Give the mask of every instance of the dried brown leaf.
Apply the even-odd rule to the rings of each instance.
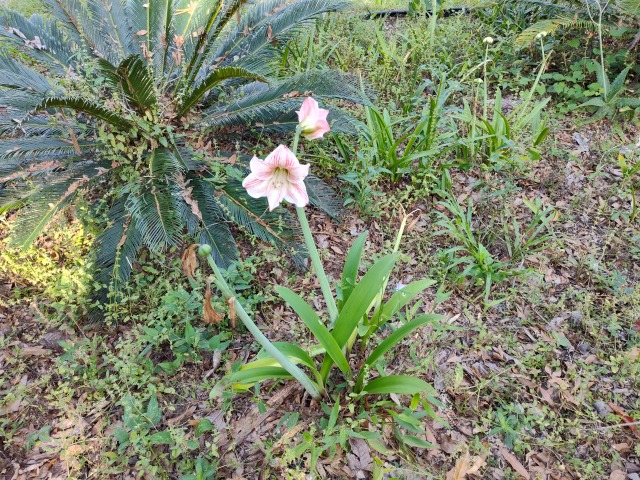
[[[616,414],[622,418],[632,432],[636,434],[637,428],[635,424],[634,426],[635,421],[633,417],[629,416],[622,408],[611,402],[608,403],[610,407]]]
[[[512,454],[502,447],[500,447],[499,450],[504,459],[505,459],[516,472],[527,480],[530,480],[530,474],[526,469],[520,462],[515,455]]]
[[[229,310],[229,316],[230,324],[232,328],[235,328],[236,324],[235,323],[236,316],[235,301],[235,296],[233,296],[228,299],[227,298],[227,303]]]
[[[207,284],[204,303],[203,312],[203,318],[205,322],[210,325],[219,323],[223,319],[223,315],[219,313],[212,307],[211,302],[211,294],[210,283],[208,282]]]
[[[370,453],[370,449],[367,443],[363,439],[355,438],[350,438],[349,441],[351,448],[351,453],[347,455],[348,463],[350,468],[355,471],[361,470],[368,471],[373,471],[373,460]]]
[[[51,350],[49,350],[39,346],[35,346],[37,347],[27,347],[22,349],[22,352],[23,356],[37,356],[46,355],[51,353]]]
[[[190,278],[194,278],[194,274],[199,265],[198,258],[197,250],[199,246],[197,243],[188,247],[185,251],[182,256],[182,270],[185,276]]]
[[[458,459],[455,466],[451,470],[447,472],[446,476],[446,480],[464,480],[468,471],[470,463],[470,455],[467,451],[464,456]]]

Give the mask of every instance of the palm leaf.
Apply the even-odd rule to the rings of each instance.
[[[284,44],[289,41],[295,33],[326,12],[339,10],[349,6],[347,2],[328,0],[302,0],[285,6],[284,2],[276,1],[259,2],[243,18],[237,27],[230,32],[225,41],[211,58],[210,62],[218,62],[218,59],[224,59],[219,65],[228,65],[232,64],[245,67],[253,71],[259,71],[266,76],[274,73],[275,66],[274,61],[279,57],[279,53],[275,46],[276,42]]]
[[[12,158],[22,158],[27,159],[45,156],[51,158],[68,155],[74,151],[74,148],[70,141],[56,138],[30,138],[14,138],[0,139],[0,161]],[[0,169],[3,169],[3,163],[0,163]],[[87,142],[86,146],[93,145],[95,143],[88,144]]]
[[[55,97],[47,99],[38,106],[37,110],[45,110],[53,108],[63,108],[75,110],[79,112],[84,112],[122,129],[127,129],[131,128],[130,122],[123,117],[98,104],[80,97]]]
[[[143,111],[150,110],[156,105],[157,102],[154,79],[150,76],[144,61],[137,55],[132,55],[121,63],[118,67],[115,73],[120,80],[120,84],[129,102]]]
[[[305,180],[309,197],[311,204],[319,208],[332,217],[337,220],[344,213],[343,202],[341,197],[337,195],[335,191],[321,179],[313,175],[308,175]]]
[[[246,4],[249,0],[232,0],[228,3],[220,2],[221,10],[213,10],[206,27],[200,35],[195,49],[191,54],[189,64],[185,72],[185,76],[188,84],[192,83],[193,78],[197,78],[201,70],[201,66],[207,57],[213,45],[222,31],[227,25],[231,19],[242,6]],[[206,76],[208,70],[204,70],[203,76]]]
[[[214,19],[222,6],[221,0],[175,0],[174,7],[174,17],[172,20],[173,27],[176,35],[182,37],[185,41],[184,47],[187,58],[191,58],[201,36],[204,32],[210,19]]]
[[[88,48],[90,53],[100,58],[104,58],[113,63],[118,63],[121,57],[116,47],[116,40],[109,35],[109,31],[105,22],[95,16],[95,4],[93,13],[90,7],[92,3],[102,0],[41,0],[44,4],[48,6],[52,15],[56,17],[66,25],[73,38],[77,40],[79,45],[82,41]]]
[[[637,19],[640,18],[640,0],[617,0],[615,5],[626,15],[633,17]]]
[[[48,180],[38,189],[23,200],[29,207],[22,209],[12,223],[9,241],[9,246],[26,249],[33,243],[59,211],[70,203],[77,193],[78,189],[97,177],[101,172],[106,171],[104,163],[89,161],[76,163],[64,173]]]
[[[126,0],[125,10],[130,25],[130,29],[138,40],[138,44],[143,45],[137,50],[146,57],[150,55],[156,68],[156,76],[164,75],[168,52],[168,45],[171,40],[171,28],[174,0]]]
[[[318,99],[329,98],[335,98],[350,101],[356,103],[369,103],[358,86],[356,79],[346,74],[342,74],[330,71],[309,71],[301,74],[284,81],[270,88],[264,84],[251,84],[242,91],[246,94],[235,101],[226,101],[224,105],[214,105],[206,111],[203,120],[203,125],[209,127],[213,130],[243,125],[253,125],[257,124],[268,125],[299,108],[303,100],[301,92]]]
[[[227,80],[241,78],[262,81],[266,81],[266,79],[260,75],[252,72],[243,68],[231,67],[222,67],[217,69],[209,75],[190,92],[183,101],[178,112],[179,117],[184,116],[188,110],[196,104],[206,93],[217,85]]]
[[[20,48],[22,52],[37,62],[44,62],[61,74],[69,68],[74,54],[74,44],[67,39],[59,28],[56,22],[39,15],[34,15],[28,19],[14,11],[8,11],[0,20],[0,36],[7,38],[11,43]]]
[[[116,61],[116,59],[123,59],[131,55],[134,49],[133,43],[134,33],[131,29],[122,0],[86,0],[93,25],[99,25],[104,42],[101,48],[108,49],[110,53],[109,57]]]
[[[586,28],[594,24],[588,19],[583,19],[575,17],[566,17],[560,17],[538,21],[524,30],[520,34],[516,39],[515,44],[519,46],[524,46],[532,44],[536,37],[540,32],[545,31],[548,33],[552,33],[561,28]]]
[[[198,235],[200,243],[212,246],[212,255],[216,263],[226,269],[232,262],[238,258],[238,252],[236,244],[229,226],[229,221],[220,205],[216,199],[214,187],[211,184],[194,176],[190,176],[190,185],[193,189],[191,193],[193,200],[197,202],[201,216],[200,223],[201,227]]]
[[[52,91],[52,86],[46,77],[27,67],[21,64],[4,54],[0,54],[0,86],[12,89],[22,90],[33,94],[37,94],[41,98],[48,94]]]
[[[126,198],[118,199],[108,213],[110,224],[96,239],[93,250],[94,268],[96,269],[95,280],[100,286],[94,294],[93,299],[102,302],[106,300],[109,292],[118,292],[122,286],[128,282],[138,252],[142,245],[142,235],[137,226],[135,219],[132,219],[125,207]]]
[[[179,187],[171,174],[179,171],[180,167],[178,161],[172,153],[165,149],[158,149],[148,155],[150,177],[149,181],[140,187],[138,192],[129,196],[127,203],[127,209],[135,220],[143,239],[144,245],[154,252],[159,252],[170,246],[179,244],[182,238],[183,225],[178,214],[180,194]]]

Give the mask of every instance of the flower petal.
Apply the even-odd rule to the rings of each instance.
[[[303,182],[304,178],[309,174],[309,170],[310,166],[307,164],[305,165],[299,164],[294,167],[289,169],[288,174],[288,180],[293,183],[299,183]]]
[[[302,183],[297,184],[295,183],[290,183],[285,194],[284,199],[294,204],[298,207],[305,207],[309,202],[309,200],[305,185]]]
[[[280,188],[274,188],[271,182],[266,193],[267,198],[269,206],[269,210],[272,211],[280,204],[285,197],[286,191],[286,185],[284,185]]]
[[[299,111],[297,111],[298,117],[300,123],[307,123],[307,121],[312,119],[312,124],[318,116],[319,107],[317,102],[311,97],[307,97],[303,102]]]
[[[267,178],[272,175],[275,167],[268,162],[260,160],[258,157],[254,156],[250,161],[250,165],[251,173],[261,178]]]
[[[252,173],[246,177],[242,183],[242,185],[247,191],[250,196],[254,198],[260,198],[266,196],[268,187],[271,178],[263,179]]]
[[[330,126],[326,120],[319,120],[316,126],[315,130],[308,133],[303,133],[304,137],[310,140],[322,138],[324,134],[330,132]]]

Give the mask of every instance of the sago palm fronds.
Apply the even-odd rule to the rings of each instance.
[[[50,15],[25,18],[14,11],[5,11],[0,18],[0,32],[6,52],[0,53],[0,213],[18,208],[9,241],[15,247],[28,247],[41,233],[52,218],[84,192],[98,189],[107,202],[108,224],[96,240],[93,259],[100,285],[96,298],[104,300],[127,281],[141,247],[157,252],[180,243],[186,233],[212,246],[214,259],[225,267],[239,255],[229,225],[234,222],[249,233],[274,244],[300,260],[301,252],[285,212],[267,213],[266,201],[249,198],[239,184],[243,169],[207,159],[189,145],[190,132],[217,136],[238,130],[260,129],[283,130],[295,126],[295,112],[306,95],[362,102],[359,86],[350,76],[329,71],[311,72],[289,78],[280,74],[279,57],[287,41],[303,27],[328,12],[344,8],[347,4],[339,0],[82,0],[41,0]],[[335,216],[337,210],[328,188],[318,179],[310,180],[317,185],[311,201]],[[352,128],[348,115],[336,112],[333,130]],[[227,176],[222,181],[219,173],[226,168]]]

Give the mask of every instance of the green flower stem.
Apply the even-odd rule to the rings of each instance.
[[[331,289],[329,281],[326,275],[315,244],[306,215],[304,207],[296,207],[296,209],[303,233],[305,241],[312,264],[320,285],[329,313],[331,325],[335,324],[338,314],[337,307]]]
[[[237,315],[249,331],[266,352],[270,355],[301,384],[310,395],[314,398],[319,398],[321,394],[315,383],[311,381],[305,373],[293,363],[268,340],[249,316],[236,298],[234,304]],[[209,264],[215,275],[215,283],[225,298],[229,299],[236,296],[235,293],[227,283],[211,255],[207,255],[207,259]]]
[[[484,91],[483,118],[488,121],[488,87],[487,68],[489,48],[488,42],[485,49],[485,59],[483,68],[484,86]]]
[[[536,89],[540,81],[551,53],[545,55],[544,42],[544,37],[540,38],[542,62],[534,83],[529,91],[525,100],[518,108],[518,114],[515,125],[519,125],[519,121],[525,117],[526,110],[531,102]],[[520,116],[520,112],[522,112],[522,116]]]
[[[301,131],[299,127],[297,127],[295,131],[295,133],[293,143],[291,149],[291,150],[295,156],[296,155],[300,136],[301,135]]]
[[[303,207],[296,207],[298,217],[303,233],[306,245],[314,270],[319,282],[329,313],[330,322],[333,326],[338,316],[338,310],[331,289],[330,284],[323,267],[306,215],[305,211]],[[294,138],[291,151],[296,155],[301,132],[298,127],[295,132]]]

